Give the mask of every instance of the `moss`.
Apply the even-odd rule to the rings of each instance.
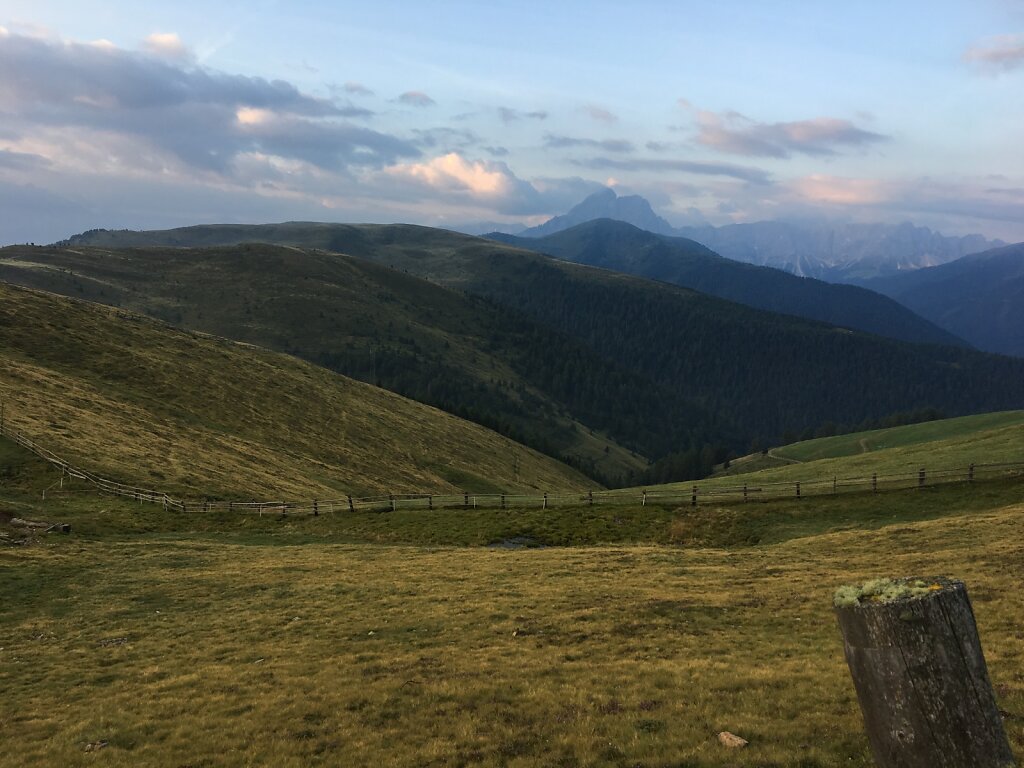
[[[942,589],[949,581],[944,579],[939,580],[931,579],[927,580],[914,578],[904,579],[881,578],[868,581],[861,586],[845,585],[838,588],[834,595],[834,606],[839,607],[851,607],[865,603],[887,603],[899,600],[920,598]]]

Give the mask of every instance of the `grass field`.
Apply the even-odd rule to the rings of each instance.
[[[970,440],[1005,428],[1024,425],[1024,411],[1009,411],[938,420],[915,424],[804,441],[772,450],[773,454],[782,458],[804,462],[827,458],[839,458],[888,449],[940,442],[947,445]],[[1024,454],[1024,440],[1020,446]]]
[[[764,487],[767,494],[775,483],[784,484],[821,482],[827,488],[832,478],[861,479],[868,485],[873,472],[880,477],[902,475],[908,478],[903,484],[913,484],[918,470],[922,468],[933,471],[959,469],[965,478],[969,464],[1024,463],[1024,411],[1010,411],[957,418],[801,442],[775,449],[770,456],[753,455],[733,462],[728,470],[696,482],[704,490],[740,487],[745,484]],[[661,485],[658,490],[689,491],[694,482]],[[623,493],[637,493],[632,488]]]
[[[1024,486],[1019,479],[906,492],[718,507],[600,507],[512,513],[497,510],[340,514],[313,517],[167,515],[158,509],[84,494],[38,495],[54,474],[10,446],[0,448],[0,521],[14,515],[71,522],[72,535],[42,535],[23,547],[0,547],[0,766],[484,765],[489,766],[870,766],[871,762],[830,604],[835,586],[880,575],[951,574],[968,583],[999,705],[1017,755],[1024,751],[1024,639],[1019,575],[1024,567]],[[743,752],[727,752],[714,737],[719,730],[731,730],[752,742]],[[461,545],[526,543],[588,545],[512,549]]]

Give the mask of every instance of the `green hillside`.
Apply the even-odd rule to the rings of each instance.
[[[499,313],[529,321],[531,329],[544,329],[516,339],[514,356],[529,351],[529,364],[515,370],[545,392],[562,392],[559,402],[578,420],[649,459],[665,458],[675,477],[693,477],[720,455],[719,449],[778,443],[783,435],[831,423],[847,427],[906,411],[932,407],[954,416],[1024,407],[1024,362],[952,347],[908,344],[796,318],[768,313],[671,285],[569,263],[489,241],[435,229],[403,225],[291,225],[203,227],[152,233],[100,233],[75,240],[80,243],[104,240],[185,244],[270,239],[296,247],[312,245],[355,256],[484,300]],[[76,291],[74,281],[53,277],[55,271],[23,268],[34,259],[107,282],[105,263],[129,256],[96,257],[77,244],[71,249],[5,250],[6,259],[22,265],[3,270],[8,279],[39,280],[47,273],[55,290]],[[186,305],[195,288],[178,276],[161,277],[160,256],[135,250],[138,276],[129,281],[134,304]],[[248,310],[263,324],[279,325],[289,315],[275,311],[265,292],[249,301]],[[273,285],[308,302],[319,282],[286,283],[281,270],[275,271]],[[552,340],[551,330],[585,352],[575,365]],[[302,344],[308,322],[285,330],[295,341],[285,352]],[[409,311],[426,325],[434,322],[429,313],[418,311],[419,299],[409,299]],[[232,275],[238,287],[256,279],[250,271]],[[495,346],[495,356],[505,361],[511,349]],[[644,480],[650,483],[665,475],[659,470]],[[221,311],[208,300],[202,311]],[[593,360],[602,360],[603,369],[589,367]]]
[[[799,277],[782,270],[725,259],[694,240],[660,235],[645,231],[624,222],[602,219],[592,221],[540,238],[488,235],[496,240],[570,261],[670,283],[768,311],[801,317],[901,340],[922,343],[965,345],[962,340],[936,326],[889,298],[856,286],[831,284],[817,279]]]
[[[937,455],[941,455],[942,449],[957,445],[974,443],[983,436],[1024,424],[1024,411],[1012,411],[969,416],[908,425],[803,441],[772,450],[772,455],[787,459],[805,462],[821,459],[854,456],[881,450],[933,443],[942,443],[935,446]],[[1019,452],[1020,460],[1024,461],[1024,432]],[[1003,456],[994,456],[989,459],[993,462],[1003,460]]]
[[[665,415],[684,428],[697,408],[672,399],[674,394],[605,360],[573,340],[489,302],[365,260],[324,252],[308,252],[289,247],[252,245],[200,249],[74,249],[11,248],[0,250],[0,276],[18,283],[147,313],[170,323],[285,352],[461,416],[584,468],[597,477],[617,480],[643,468],[648,461],[625,447],[650,455],[655,449],[645,436],[660,431],[677,440],[685,434],[683,428],[663,427]],[[623,427],[608,435],[608,413],[621,412]]]
[[[466,490],[582,488],[594,485],[568,467],[470,422],[282,354],[174,328],[134,313],[0,284],[0,398],[5,404],[6,425],[25,433],[75,465],[116,480],[179,494],[241,498],[334,498],[345,495]]]
[[[969,464],[1024,464],[1024,410],[969,416],[805,441],[771,450],[768,455],[755,454],[732,461],[728,470],[700,481],[701,489],[736,488],[745,485],[769,485],[773,483],[818,482],[828,485],[832,478],[867,479],[876,473],[879,477],[901,475],[913,480],[920,468],[933,471],[957,469],[966,477]],[[671,484],[663,487],[688,488],[685,484]]]

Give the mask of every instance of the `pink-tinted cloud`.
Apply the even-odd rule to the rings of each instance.
[[[1024,36],[1018,35],[1001,35],[976,44],[967,49],[963,55],[963,60],[983,70],[994,73],[1005,72],[1024,67]]]
[[[614,123],[618,121],[618,116],[606,108],[596,105],[587,105],[581,109],[586,114],[592,119],[599,122],[610,123]]]
[[[191,58],[191,54],[179,36],[175,33],[157,33],[151,34],[145,38],[142,44],[143,50],[152,55],[177,60],[186,60]]]
[[[785,158],[795,153],[819,156],[833,156],[843,149],[861,148],[888,140],[885,135],[863,129],[848,120],[830,117],[821,117],[797,121],[769,123],[755,121],[736,111],[715,112],[697,109],[684,99],[679,99],[680,105],[693,112],[698,132],[695,140],[700,144],[720,152],[748,156]]]

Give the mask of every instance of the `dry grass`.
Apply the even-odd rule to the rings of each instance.
[[[0,399],[6,401],[7,422],[76,465],[123,482],[179,494],[209,494],[241,498],[307,499],[383,493],[518,490],[559,488],[576,490],[594,485],[565,465],[469,422],[281,354],[176,329],[131,313],[0,284]]]
[[[239,530],[62,538],[24,549],[0,551],[0,765],[213,766],[273,765],[866,766],[871,764],[830,603],[836,585],[881,575],[952,574],[967,580],[991,672],[1015,750],[1024,749],[1024,686],[1019,577],[1024,567],[1024,503],[964,514],[944,504],[940,519],[797,538],[766,546],[692,550],[658,545],[517,550],[312,543],[308,526],[302,537],[261,540]],[[727,752],[714,737],[727,728],[752,742],[743,752]],[[99,740],[109,743],[98,755],[83,750]]]

